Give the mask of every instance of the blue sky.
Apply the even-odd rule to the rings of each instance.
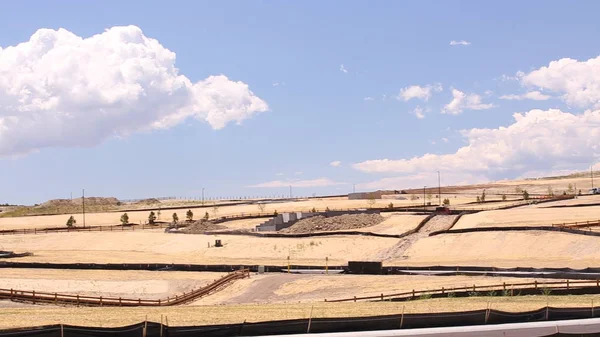
[[[134,198],[158,196],[198,196],[204,186],[207,196],[287,195],[292,184],[296,195],[348,193],[356,183],[357,190],[414,187],[437,183],[436,170],[442,170],[444,184],[486,181],[584,169],[594,162],[599,151],[591,137],[599,134],[600,70],[597,14],[600,4],[592,1],[565,2],[551,1],[506,2],[454,1],[401,2],[397,1],[272,1],[124,2],[25,1],[4,3],[0,16],[0,82],[0,203],[35,203],[76,193],[85,188],[88,195]],[[123,98],[115,104],[106,88],[119,88],[119,76],[99,79],[105,66],[124,70],[136,53],[121,53],[122,42],[108,37],[94,47],[82,47],[62,66],[65,56],[43,61],[44,47],[21,53],[16,59],[6,51],[24,42],[47,46],[54,36],[62,35],[66,44],[79,45],[72,35],[85,40],[114,27],[137,26],[143,35],[176,54],[173,66],[195,86],[181,95],[203,102],[210,96],[211,105],[191,104],[163,91],[143,98]],[[21,107],[22,88],[45,84],[46,88],[28,96],[36,107]],[[143,86],[163,79],[141,65]],[[72,91],[58,90],[45,79],[68,82],[63,88],[80,88],[75,100]],[[62,103],[42,106],[34,96],[38,94],[49,103],[52,96]],[[118,53],[119,64],[98,65],[99,60],[111,58]],[[204,82],[212,75],[226,75],[218,84]],[[419,86],[421,94],[401,96],[412,86]],[[35,38],[31,38],[41,28],[52,29]],[[93,63],[87,55],[102,53]],[[418,118],[414,112],[418,106],[425,118]],[[550,62],[569,58],[553,68]],[[74,65],[88,63],[86,72]],[[517,122],[514,113],[522,113],[523,121]],[[183,110],[177,119],[168,113]],[[106,117],[109,106],[114,115]]]

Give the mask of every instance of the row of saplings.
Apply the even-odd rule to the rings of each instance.
[[[160,216],[160,211],[157,212],[151,211],[148,217],[148,224],[154,225]],[[130,225],[129,221],[129,217],[127,213],[125,213],[120,216],[120,221],[123,226]],[[194,213],[189,209],[186,213],[186,218],[187,222],[194,222]],[[74,216],[70,216],[66,224],[67,227],[74,227],[76,224],[76,220]],[[172,223],[177,224],[179,220],[177,213],[173,213],[172,218]],[[209,218],[209,214],[207,211],[202,219],[202,220],[207,221]]]

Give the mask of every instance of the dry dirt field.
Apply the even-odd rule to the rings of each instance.
[[[424,238],[413,244],[404,254],[406,258],[399,256],[390,256],[386,263],[390,265],[472,265],[506,267],[560,267],[583,268],[597,265],[600,258],[600,237],[595,237],[556,232],[534,231],[526,232],[489,232],[454,234],[447,234]]]
[[[37,326],[62,323],[71,325],[112,327],[138,323],[145,320],[159,322],[167,317],[170,326],[184,326],[210,324],[221,324],[304,318],[311,316],[315,318],[338,317],[352,317],[410,313],[453,312],[484,309],[488,308],[514,312],[540,309],[548,305],[556,307],[589,307],[594,303],[600,303],[600,295],[583,295],[579,296],[480,297],[432,299],[407,302],[391,302],[371,303],[367,302],[327,303],[322,302],[306,303],[224,305],[187,306],[154,308],[116,308],[66,307],[42,306],[35,307],[18,305],[0,310],[0,328]]]
[[[600,206],[550,208],[548,206],[555,203],[548,203],[546,204],[524,206],[508,210],[498,210],[486,211],[462,216],[453,229],[458,229],[480,227],[522,226],[549,226],[553,224],[559,224],[571,222],[576,222],[595,221],[600,220]],[[600,196],[593,198],[600,202]]]
[[[504,282],[508,285],[514,283],[533,282],[534,279],[524,278],[473,276],[446,276],[442,277],[415,275],[343,275],[339,274],[321,275],[281,274],[267,274],[263,275],[254,275],[249,279],[242,280],[214,295],[201,299],[194,303],[200,305],[226,304],[271,303],[300,303],[349,298],[353,296],[377,296],[381,294],[390,294],[415,290],[435,289],[478,285],[498,285]]]
[[[0,286],[5,289],[15,289],[28,291],[49,292],[59,292],[65,294],[111,297],[154,299],[160,299],[173,296],[199,288],[210,283],[225,274],[205,272],[201,273],[164,271],[114,271],[92,270],[66,270],[44,269],[18,269],[2,268],[0,272]],[[0,307],[7,302],[0,300]]]
[[[293,202],[286,202],[266,204],[265,213],[296,211],[309,211],[313,208],[323,211],[327,208],[333,209],[366,208],[370,206],[366,200],[349,200],[345,198],[332,198],[330,199],[312,199]],[[40,228],[55,227],[64,227],[70,215],[63,215],[32,216],[20,217],[10,217],[0,218],[0,229]],[[199,220],[207,211],[210,217],[255,213],[261,212],[257,205],[236,205],[234,206],[220,206],[215,214],[213,206],[199,207],[191,207],[195,218]],[[86,213],[86,225],[113,225],[118,224],[122,212],[105,212],[101,213]],[[162,210],[159,220],[164,221],[171,221],[173,213],[177,213],[179,219],[183,220],[188,209]],[[130,223],[147,223],[149,211],[134,211],[128,213]],[[377,200],[373,207],[383,207],[392,202],[397,206],[415,204],[415,201],[405,200]],[[73,214],[79,226],[83,225],[82,214]],[[158,212],[158,206],[154,211]]]
[[[383,261],[384,265],[473,265],[507,267],[565,267],[580,268],[596,266],[600,258],[600,238],[556,232],[498,232],[447,234],[429,237],[429,232],[446,227],[453,218],[436,217],[418,233],[402,239],[343,235],[306,238],[263,238],[237,235],[167,234],[160,230],[109,232],[82,232],[0,236],[0,250],[29,251],[35,255],[11,260],[66,263],[86,262],[105,263],[160,263],[286,265],[289,256],[292,265],[324,265],[327,257],[330,265],[346,265],[348,261]],[[377,315],[405,312],[457,311],[490,307],[502,310],[521,310],[536,309],[547,304],[558,306],[589,306],[593,298],[600,303],[600,296],[447,298],[399,303],[322,303],[325,298],[330,299],[422,289],[480,284],[524,282],[529,280],[494,277],[322,275],[265,274],[238,281],[217,293],[186,306],[166,308],[83,308],[25,305],[0,300],[0,327],[27,326],[58,323],[88,325],[115,326],[143,321],[147,315],[149,320],[160,321],[160,315],[169,316],[170,325],[186,325],[254,321],[308,317],[312,309],[314,317]],[[113,271],[0,269],[0,287],[29,290],[126,297],[161,298],[197,288],[219,277],[219,273]],[[600,206],[557,208],[551,206],[600,203],[600,196],[586,196],[573,200],[525,206],[503,211],[492,210],[464,216],[454,228],[493,226],[536,225],[600,219]],[[531,193],[545,193],[549,185],[556,190],[567,189],[568,184],[577,184],[577,188],[587,191],[586,178],[501,182],[448,194],[452,207],[463,208],[499,207],[504,203],[468,204],[485,188],[489,200],[500,200],[500,193],[512,193],[507,202],[516,197],[515,186],[526,189]],[[268,204],[264,212],[308,211],[312,209],[368,208],[368,201],[330,198]],[[398,235],[413,229],[424,219],[424,215],[401,213],[384,213],[385,221],[359,230]],[[64,226],[69,215],[0,218],[0,229],[35,228]],[[196,220],[209,211],[210,217],[259,212],[257,205],[192,207]],[[110,225],[118,223],[121,212],[86,213],[87,225]],[[223,224],[231,229],[250,230],[267,219],[234,220]],[[375,206],[385,206],[391,202],[396,206],[421,204],[424,199],[414,200],[407,200],[378,200]],[[127,212],[132,223],[146,222],[149,211]],[[160,220],[169,221],[174,211],[163,210]],[[217,238],[223,241],[224,248],[211,247]],[[180,219],[185,219],[186,209],[176,211]],[[80,226],[82,216],[76,216]]]
[[[13,261],[65,262],[128,263],[187,263],[210,264],[274,264],[285,265],[289,255],[292,264],[307,264],[324,265],[327,256],[331,264],[346,264],[348,260],[369,260],[385,247],[390,247],[396,243],[398,239],[361,236],[338,236],[307,238],[265,238],[231,235],[206,235],[166,234],[159,230],[126,232],[87,232],[56,233],[32,235],[10,235],[0,236],[0,245],[3,249],[20,252],[27,251],[33,252],[34,256],[16,259]],[[221,239],[225,247],[212,247],[208,248],[208,244],[214,245],[216,239]]]

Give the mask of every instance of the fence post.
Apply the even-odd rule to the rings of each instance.
[[[384,297],[382,293],[381,296],[381,301],[383,301]]]
[[[442,287],[441,292],[443,295],[444,293],[444,287]]]
[[[534,283],[535,289],[539,288],[538,287],[537,280],[535,280]]]
[[[503,289],[505,292],[506,288],[506,284],[507,283],[503,282]]]
[[[55,295],[54,297],[55,305],[57,302],[57,293],[53,294]]]
[[[99,297],[100,302],[100,306],[104,305],[103,304],[102,300],[102,296]]]
[[[13,294],[13,290],[11,287],[10,292],[10,298],[12,301]]]
[[[36,303],[35,294],[35,289],[32,293],[33,297],[33,303],[35,304]]]
[[[356,296],[354,296],[354,302],[356,302]]]
[[[401,316],[400,324],[400,328],[401,330],[403,326],[403,322],[404,314],[405,306],[403,305]]]
[[[119,298],[119,306],[123,305],[122,304],[122,300],[120,296]]]
[[[566,283],[567,289],[569,289],[569,281],[567,278]]]
[[[79,306],[79,294],[77,294],[77,306]]]

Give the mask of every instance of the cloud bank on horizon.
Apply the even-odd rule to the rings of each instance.
[[[99,34],[84,39],[64,29],[40,29],[26,42],[0,49],[0,157],[27,153],[48,147],[93,146],[111,137],[121,137],[139,132],[173,127],[189,118],[205,121],[214,129],[221,129],[231,122],[239,123],[269,109],[267,103],[253,93],[245,83],[231,80],[223,75],[215,75],[194,83],[175,68],[176,55],[154,39],[146,37],[140,28],[134,26],[112,27]]]

